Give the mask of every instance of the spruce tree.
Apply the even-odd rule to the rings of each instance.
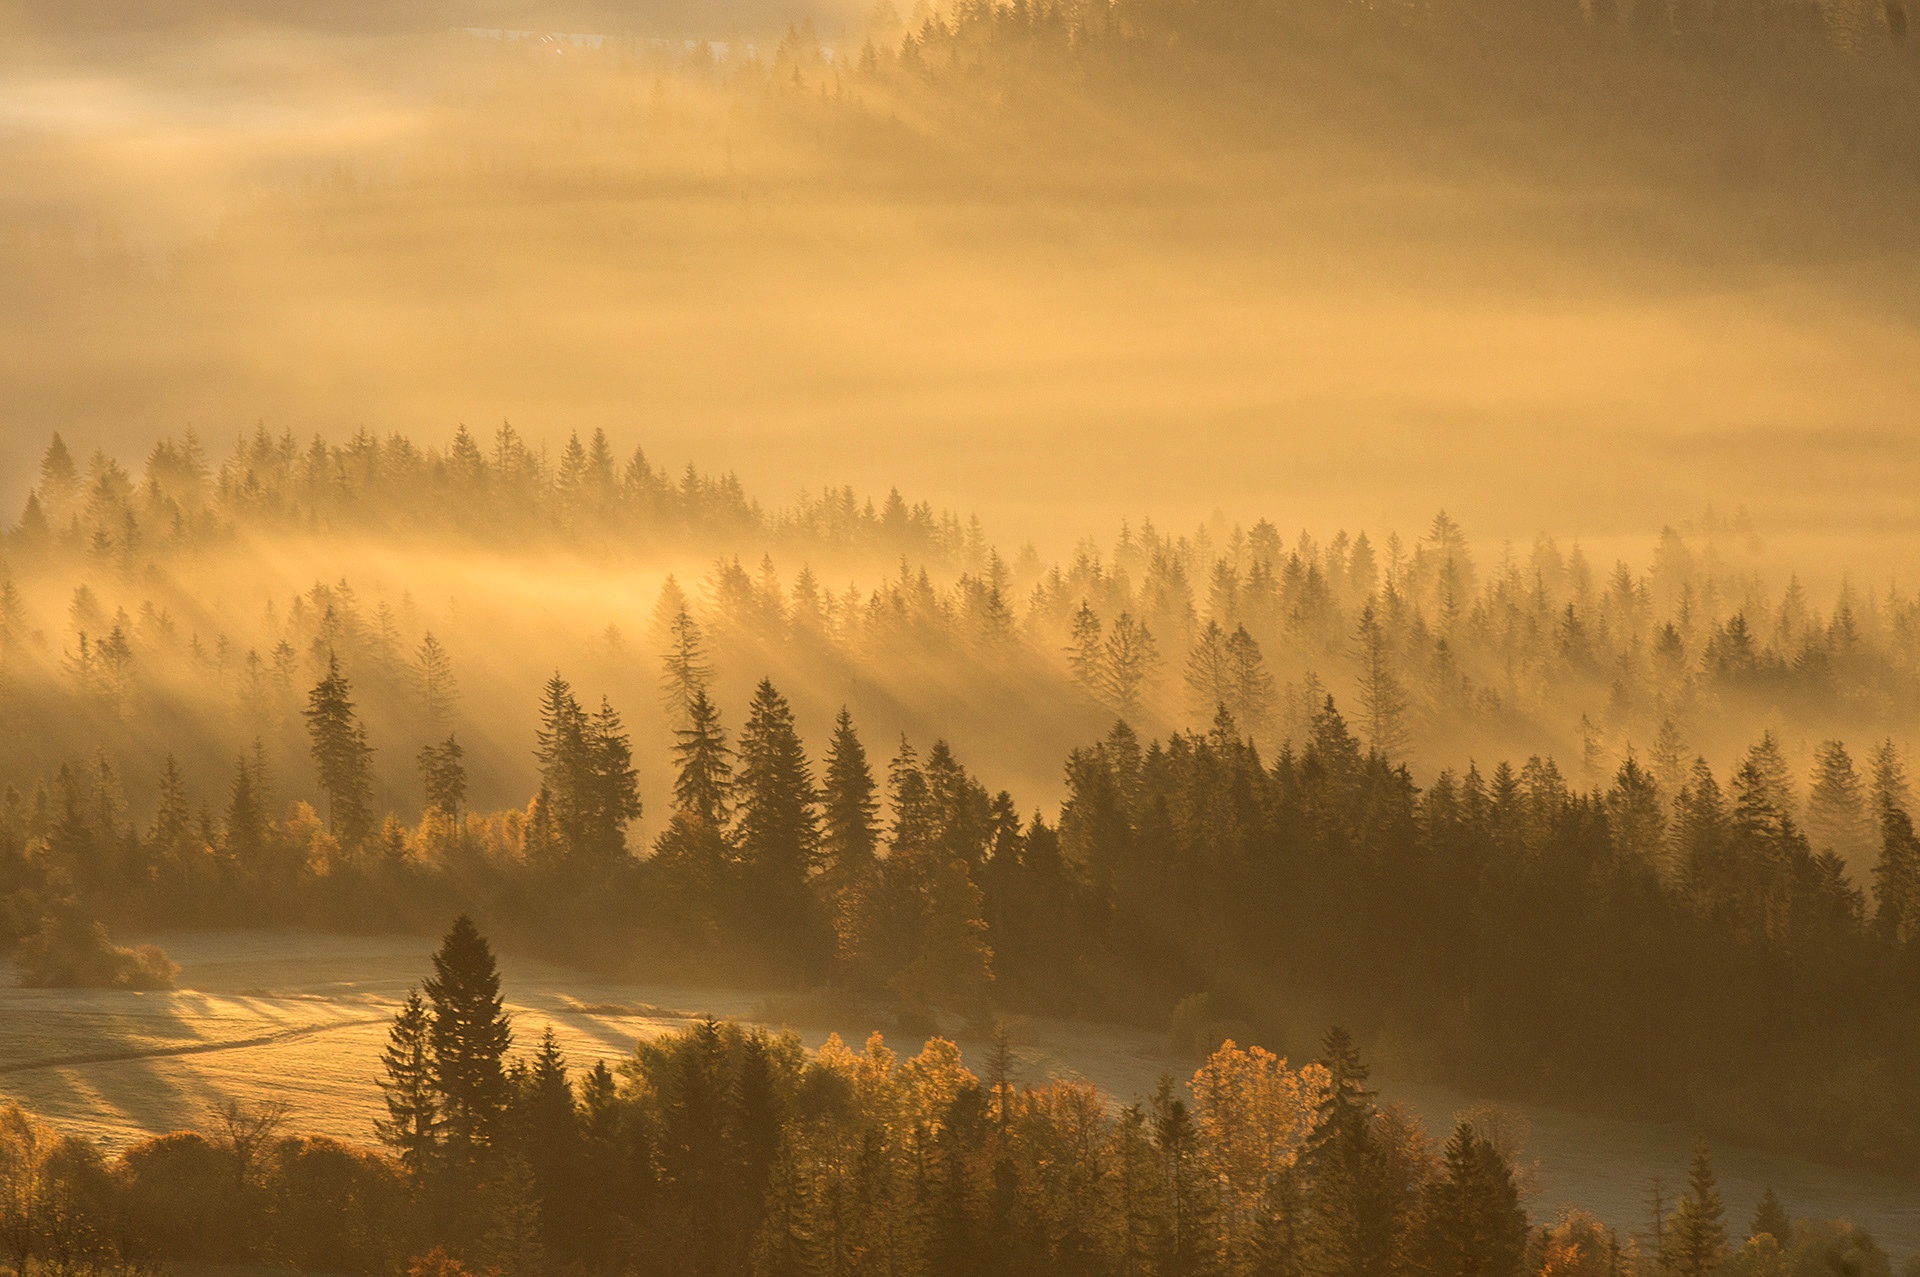
[[[380,1081],[388,1117],[376,1120],[376,1132],[410,1173],[419,1174],[425,1167],[437,1144],[439,1109],[433,1069],[430,1016],[418,989],[413,989],[394,1020],[382,1058],[384,1076]]]
[[[433,959],[434,975],[424,984],[432,1015],[429,1036],[432,1076],[448,1141],[465,1152],[493,1141],[509,1098],[503,1060],[512,1040],[500,993],[500,979],[491,948],[467,915],[457,917]]]
[[[1100,686],[1109,705],[1123,721],[1134,722],[1141,712],[1144,695],[1155,678],[1159,661],[1156,640],[1148,627],[1123,610],[1116,618],[1103,648]]]
[[[808,881],[819,853],[819,831],[813,778],[788,705],[768,679],[760,682],[739,739],[738,818],[736,844],[749,913],[754,917],[757,931],[796,958],[810,956],[803,951],[814,941]]]
[[[1905,944],[1920,938],[1920,842],[1908,813],[1903,807],[1888,803],[1881,809],[1882,848],[1872,872],[1875,907],[1874,922],[1882,937],[1892,943]]]
[[[431,632],[427,632],[416,652],[412,672],[415,690],[420,700],[421,712],[428,729],[437,733],[451,726],[459,694],[452,668],[451,659],[444,646]]]
[[[839,898],[871,872],[877,856],[879,840],[877,786],[863,745],[858,736],[850,714],[844,706],[837,719],[828,753],[821,807],[822,888],[830,900]]]
[[[1873,842],[1872,825],[1868,817],[1865,794],[1851,757],[1841,741],[1831,740],[1822,743],[1816,751],[1813,781],[1809,792],[1807,833],[1816,850],[1834,852],[1850,864],[1859,864],[1870,853]]]
[[[1243,729],[1249,736],[1263,736],[1271,719],[1276,700],[1273,677],[1266,671],[1259,646],[1245,626],[1241,624],[1225,642],[1229,679],[1229,695],[1226,701]]]
[[[586,840],[586,848],[602,866],[626,855],[626,827],[642,815],[637,773],[632,763],[632,749],[622,719],[604,696],[588,727],[589,766]]]
[[[1793,1236],[1791,1220],[1772,1187],[1767,1186],[1757,1206],[1749,1233],[1750,1237],[1770,1236],[1783,1251],[1791,1245]]]
[[[1687,1187],[1666,1227],[1661,1249],[1661,1258],[1666,1269],[1677,1277],[1709,1277],[1727,1257],[1728,1245],[1723,1206],[1712,1167],[1710,1150],[1703,1137],[1695,1142]]]
[[[439,744],[423,746],[418,756],[418,764],[425,793],[426,811],[440,815],[449,821],[457,820],[466,796],[467,776],[463,762],[464,751],[455,737],[451,736]]]
[[[1381,1196],[1386,1184],[1381,1165],[1382,1152],[1374,1132],[1375,1092],[1367,1087],[1369,1073],[1349,1032],[1336,1025],[1325,1037],[1320,1061],[1331,1079],[1302,1152],[1312,1183],[1304,1240],[1312,1270],[1330,1277],[1368,1277],[1384,1270],[1394,1241],[1391,1213]]]
[[[1192,715],[1195,720],[1203,720],[1212,716],[1219,706],[1232,703],[1233,697],[1233,680],[1227,635],[1218,620],[1210,619],[1195,641],[1189,654],[1185,675]]]
[[[1408,703],[1405,691],[1394,669],[1393,653],[1371,603],[1363,609],[1357,637],[1361,705],[1364,713],[1369,748],[1391,761],[1404,757],[1412,740],[1406,722]]]
[[[539,1209],[542,1237],[550,1245],[565,1245],[568,1223],[574,1218],[583,1151],[579,1112],[565,1060],[551,1026],[547,1027],[517,1089],[515,1103],[520,1152],[531,1172],[534,1196]]]
[[[1069,668],[1077,682],[1091,695],[1102,697],[1104,661],[1103,628],[1101,621],[1088,602],[1083,600],[1072,618],[1070,642],[1067,651]]]
[[[1527,1223],[1509,1165],[1496,1147],[1477,1136],[1469,1123],[1460,1122],[1444,1150],[1440,1175],[1426,1187],[1418,1244],[1423,1272],[1433,1277],[1514,1277],[1520,1270],[1527,1239]]]
[[[666,649],[662,655],[662,696],[670,718],[684,722],[692,712],[696,695],[704,694],[712,678],[713,670],[708,660],[701,628],[682,602],[666,620]],[[668,584],[677,595],[678,588],[670,578]]]
[[[733,787],[732,755],[719,720],[719,713],[703,688],[697,688],[687,704],[685,725],[675,731],[676,740],[673,751],[678,768],[674,791],[678,810],[718,830],[726,826]]]
[[[328,795],[328,828],[337,834],[344,846],[357,846],[370,836],[374,827],[371,764],[372,750],[356,715],[349,682],[342,673],[337,656],[329,652],[327,674],[311,691],[305,713],[321,789]]]

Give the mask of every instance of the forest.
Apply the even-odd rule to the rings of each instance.
[[[1892,1277],[1892,1263],[1871,1237],[1841,1220],[1795,1219],[1770,1187],[1751,1210],[1722,1200],[1707,1142],[1697,1142],[1684,1190],[1652,1199],[1645,1233],[1622,1235],[1575,1207],[1535,1226],[1522,1204],[1524,1153],[1494,1109],[1464,1114],[1443,1145],[1369,1086],[1370,1070],[1344,1029],[1329,1030],[1315,1061],[1296,1067],[1264,1050],[1223,1041],[1183,1086],[1165,1076],[1152,1096],[1118,1107],[1082,1082],[1022,1083],[1002,1039],[982,1076],[967,1068],[953,1042],[934,1036],[909,1060],[874,1034],[857,1054],[835,1036],[811,1053],[792,1035],[707,1019],[576,1077],[551,1036],[517,1045],[489,943],[465,916],[446,933],[427,977],[394,1018],[383,1062],[382,1152],[290,1132],[287,1112],[271,1103],[223,1103],[206,1129],[148,1139],[108,1162],[93,1144],[61,1136],[12,1106],[0,1110],[0,1224],[9,1261],[77,1270],[153,1271],[165,1263],[266,1263],[313,1271],[400,1273],[421,1277],[583,1271],[724,1274],[1301,1274],[1576,1274],[1768,1277],[1836,1272]]]
[[[1721,1201],[1710,1150],[1767,1150],[1859,1172],[1920,1175],[1919,589],[1911,406],[1920,392],[1920,58],[1904,0],[933,0],[852,10],[823,0],[0,1],[0,945],[24,985],[139,1003],[181,980],[166,934],[208,928],[445,938],[380,1063],[385,1119],[357,1145],[302,1132],[283,1108],[230,1098],[190,1129],[111,1151],[0,1108],[0,1259],[21,1275],[228,1265],[450,1277],[560,1273],[1788,1277],[1895,1270],[1866,1233],[1781,1200]],[[1492,1107],[1434,1132],[1376,1092],[1384,1078],[1700,1134],[1685,1190],[1656,1188],[1640,1229],[1575,1211],[1535,1218],[1526,1152]],[[585,1070],[504,1019],[493,945],[584,973],[764,993],[768,1023],[881,1027],[861,1048],[709,1017]],[[1018,1074],[1005,1026],[1025,1015],[1158,1035],[1193,1074],[1140,1096]],[[962,1062],[956,1040],[998,1037],[991,1059]]]
[[[1792,584],[1774,600],[1677,536],[1661,540],[1654,568],[1602,590],[1543,541],[1531,563],[1478,584],[1464,536],[1443,515],[1410,552],[1391,536],[1380,568],[1364,534],[1283,550],[1271,527],[1170,541],[1145,528],[1110,570],[1086,550],[1071,567],[1009,566],[976,525],[891,496],[874,505],[843,491],[769,513],[723,478],[665,479],[640,454],[616,470],[603,440],[571,441],[552,467],[505,429],[489,459],[464,432],[444,451],[368,439],[298,450],[258,432],[215,475],[190,438],[157,445],[138,484],[102,455],[83,474],[57,440],[7,544],[9,784],[0,800],[0,873],[7,932],[36,970],[101,969],[117,984],[165,977],[163,956],[122,956],[97,932],[240,923],[424,931],[451,911],[471,911],[512,943],[600,970],[727,974],[883,1012],[919,1030],[1012,1008],[1288,1041],[1339,1021],[1394,1064],[1465,1085],[1696,1124],[1713,1134],[1861,1165],[1910,1168],[1920,1159],[1920,859],[1904,745],[1886,736],[1821,740],[1803,761],[1783,742],[1846,705],[1879,729],[1912,682],[1907,604],[1842,593],[1824,615]],[[864,595],[720,561],[695,595],[668,579],[650,605],[648,648],[598,639],[623,700],[551,673],[520,685],[533,721],[503,740],[500,683],[480,708],[463,696],[453,655],[500,641],[499,630],[404,633],[404,611],[326,584],[265,610],[250,640],[192,626],[231,615],[252,548],[298,537],[348,549],[380,536],[422,546],[548,540],[582,561],[727,536],[847,565],[900,558]],[[866,712],[939,715],[910,696],[946,681],[973,711],[968,754],[1034,731],[1000,705],[1065,702],[1089,729],[1055,756],[1054,803],[985,782],[947,735],[876,730]],[[1439,752],[1505,712],[1499,688],[1450,700],[1443,693],[1504,667],[1548,742],[1583,693],[1601,689],[1646,742],[1505,760]],[[1766,727],[1718,767],[1688,737],[1745,704]],[[468,762],[483,743],[503,759],[489,783],[513,799],[482,798]],[[66,617],[42,628],[28,600],[70,592]],[[831,698],[848,684],[895,691],[854,709]],[[1436,696],[1407,651],[1452,671]],[[1211,560],[1203,614],[1186,566]],[[631,730],[624,714],[657,715],[658,735]]]

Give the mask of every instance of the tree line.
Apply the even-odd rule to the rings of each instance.
[[[988,1277],[1035,1272],[1146,1277],[1282,1274],[1304,1277],[1618,1277],[1773,1277],[1833,1271],[1892,1277],[1887,1254],[1845,1221],[1794,1220],[1769,1188],[1744,1228],[1728,1215],[1705,1142],[1697,1144],[1684,1191],[1656,1199],[1644,1231],[1622,1234],[1576,1207],[1535,1223],[1523,1203],[1523,1148],[1495,1110],[1467,1111],[1441,1143],[1401,1106],[1381,1102],[1350,1034],[1329,1030],[1314,1061],[1297,1067],[1258,1047],[1222,1042],[1183,1086],[1164,1076],[1151,1097],[1119,1106],[1081,1081],[1022,1081],[1017,1047],[998,1035],[983,1075],[969,1070],[954,1042],[936,1036],[908,1060],[874,1034],[857,1053],[835,1036],[809,1052],[794,1034],[708,1018],[638,1045],[627,1059],[575,1072],[550,1030],[518,1053],[490,944],[465,916],[443,938],[429,976],[394,1016],[381,1069],[380,1151],[288,1133],[289,1112],[276,1103],[221,1102],[206,1132],[183,1131],[138,1143],[109,1162],[93,1144],[54,1132],[12,1105],[0,1111],[0,1241],[16,1271],[154,1271],[164,1264],[260,1263],[417,1277],[577,1272],[785,1276],[881,1273]]]
[[[482,909],[517,942],[602,969],[724,973],[883,1004],[912,1024],[1009,1007],[1165,1024],[1173,1010],[1275,1036],[1304,1021],[1341,1019],[1451,1079],[1700,1124],[1744,1139],[1862,1163],[1911,1166],[1919,1149],[1920,853],[1902,755],[1889,743],[1858,765],[1840,743],[1826,748],[1804,809],[1777,741],[1764,735],[1725,778],[1703,761],[1626,759],[1605,785],[1573,785],[1550,760],[1442,772],[1423,790],[1404,764],[1362,742],[1327,697],[1304,740],[1266,753],[1221,706],[1211,728],[1144,744],[1125,721],[1065,762],[1066,798],[1052,820],[983,785],[944,740],[923,752],[904,739],[882,764],[843,709],[817,765],[780,690],[762,679],[737,730],[725,724],[695,622],[681,613],[661,689],[674,714],[674,785],[649,846],[630,845],[642,800],[622,715],[606,700],[590,713],[559,674],[544,689],[534,750],[541,784],[524,809],[472,810],[457,735],[419,752],[424,812],[417,824],[378,815],[352,686],[335,664],[310,692],[305,716],[317,801],[287,804],[258,758],[237,759],[222,811],[195,806],[171,765],[150,827],[129,820],[109,763],[64,768],[30,793],[0,792],[0,896],[7,937],[53,953],[94,919],[138,927],[273,921],[351,928],[420,928],[448,907]],[[1860,876],[1807,832],[1871,861]]]

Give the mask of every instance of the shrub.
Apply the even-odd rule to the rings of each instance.
[[[178,968],[159,947],[148,945],[131,948],[114,945],[103,924],[68,915],[48,917],[37,931],[21,942],[15,954],[21,984],[28,987],[154,990],[172,988]]]

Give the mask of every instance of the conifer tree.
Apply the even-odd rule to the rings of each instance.
[[[819,825],[811,770],[795,728],[790,707],[769,680],[761,680],[739,739],[738,818],[736,841],[742,880],[758,933],[790,952],[809,946],[813,924],[808,883],[819,853]]]
[[[1865,795],[1851,757],[1842,742],[1829,739],[1816,749],[1814,775],[1809,795],[1807,832],[1816,850],[1834,852],[1850,864],[1861,863],[1870,854],[1873,843],[1873,829],[1868,817]]]
[[[1664,1267],[1676,1277],[1709,1277],[1726,1258],[1728,1250],[1723,1207],[1712,1167],[1710,1150],[1702,1137],[1695,1142],[1687,1187],[1666,1227],[1660,1254]]]
[[[1151,1101],[1151,1123],[1153,1145],[1159,1161],[1160,1203],[1155,1215],[1153,1249],[1156,1271],[1164,1277],[1193,1277],[1206,1271],[1211,1255],[1211,1195],[1197,1133],[1189,1106],[1174,1093],[1172,1077],[1163,1075]]]
[[[719,713],[703,688],[695,688],[687,705],[685,725],[675,731],[676,740],[673,750],[678,769],[674,790],[678,810],[698,819],[717,830],[726,826],[733,790],[733,751],[728,747],[719,719]]]
[[[1272,677],[1265,668],[1259,645],[1242,624],[1226,641],[1225,647],[1230,679],[1228,704],[1242,728],[1249,736],[1263,736],[1270,722],[1276,701],[1276,694]]]
[[[1082,688],[1095,697],[1102,697],[1105,661],[1102,623],[1088,601],[1083,600],[1072,618],[1070,642],[1067,651],[1069,670]]]
[[[1783,1251],[1791,1245],[1793,1240],[1792,1222],[1772,1187],[1767,1186],[1757,1206],[1748,1237],[1770,1236]]]
[[[329,653],[327,674],[312,690],[305,713],[320,784],[328,799],[328,824],[346,846],[356,846],[365,841],[374,830],[371,766],[372,750],[357,717],[349,683],[341,671],[337,656]]]
[[[1478,1137],[1469,1123],[1461,1121],[1444,1149],[1440,1174],[1426,1189],[1418,1246],[1424,1272],[1432,1277],[1515,1277],[1521,1268],[1528,1228],[1509,1165],[1494,1145]]]
[[[492,1143],[509,1098],[504,1061],[512,1037],[500,994],[499,975],[490,946],[466,914],[457,918],[433,958],[434,975],[423,986],[431,1007],[430,1043],[432,1077],[448,1142],[464,1152]]]
[[[1123,721],[1135,721],[1140,713],[1143,696],[1155,677],[1158,666],[1158,652],[1154,637],[1146,625],[1135,620],[1131,614],[1124,611],[1117,616],[1103,647],[1101,672],[1101,688],[1109,705]]]
[[[1329,1074],[1329,1084],[1302,1153],[1312,1184],[1304,1241],[1312,1271],[1334,1277],[1365,1277],[1385,1270],[1395,1237],[1389,1204],[1381,1200],[1386,1178],[1381,1168],[1382,1153],[1373,1130],[1375,1093],[1366,1086],[1370,1070],[1362,1062],[1352,1036],[1337,1025],[1327,1033],[1319,1062]]]
[[[683,721],[692,714],[696,695],[704,695],[714,672],[708,660],[701,628],[682,601],[666,622],[666,649],[662,655],[662,696],[671,719]]]
[[[1209,620],[1196,639],[1189,654],[1185,675],[1193,718],[1199,720],[1210,718],[1221,705],[1230,705],[1233,700],[1233,677],[1227,635],[1217,620]]]
[[[545,1029],[519,1088],[515,1103],[520,1150],[531,1173],[534,1197],[538,1207],[543,1238],[550,1244],[565,1242],[564,1225],[575,1217],[575,1199],[583,1186],[578,1181],[582,1154],[580,1121],[573,1087],[558,1043],[550,1026]]]
[[[384,1075],[380,1081],[388,1117],[376,1120],[377,1133],[410,1173],[420,1174],[436,1148],[439,1111],[433,1070],[430,1015],[418,989],[413,989],[394,1020],[382,1058]]]
[[[453,673],[451,659],[443,645],[429,630],[416,651],[412,672],[415,690],[420,700],[421,712],[428,729],[436,733],[447,729],[452,723],[459,696],[459,690]]]
[[[1888,802],[1881,811],[1882,847],[1872,874],[1875,905],[1874,922],[1882,938],[1897,944],[1908,943],[1920,937],[1920,842],[1908,813],[1903,807]]]
[[[1367,741],[1370,749],[1388,759],[1397,760],[1405,756],[1411,740],[1406,721],[1408,702],[1406,694],[1395,672],[1392,652],[1370,602],[1362,611],[1358,634],[1360,700],[1365,718]]]
[[[426,810],[440,815],[448,821],[457,821],[466,796],[467,776],[463,761],[465,752],[454,736],[436,745],[425,745],[418,754],[418,764],[425,793]]]
[[[831,900],[838,897],[870,874],[878,854],[879,834],[876,784],[863,746],[848,710],[843,706],[837,719],[828,754],[821,808],[823,873],[821,886]]]

